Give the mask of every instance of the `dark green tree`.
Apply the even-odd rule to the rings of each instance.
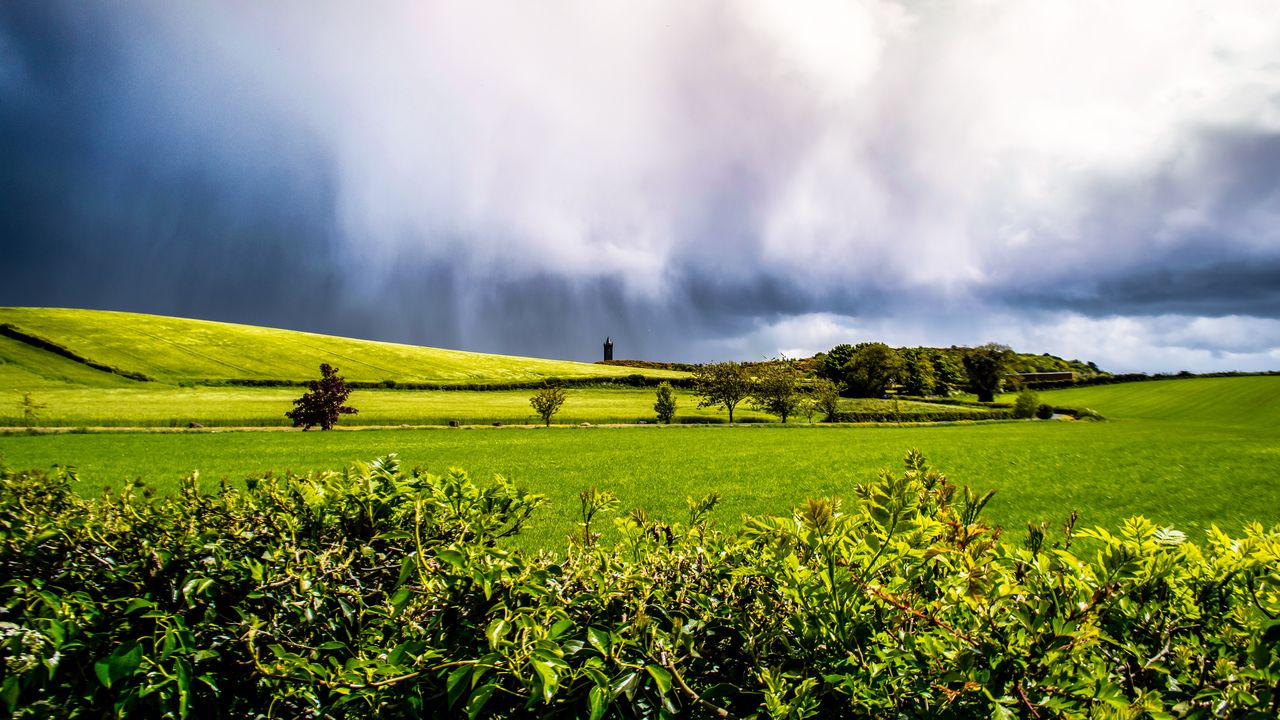
[[[849,394],[854,397],[874,398],[884,396],[890,386],[901,374],[903,367],[903,361],[897,352],[884,343],[862,343],[856,347],[853,355],[845,366],[844,383]]]
[[[675,416],[676,410],[676,400],[674,392],[669,382],[664,381],[658,385],[656,392],[656,397],[654,407],[653,405],[658,421],[664,424],[670,424]]]
[[[1013,351],[1007,346],[995,343],[990,343],[968,350],[963,357],[963,363],[968,376],[970,390],[977,394],[979,402],[992,402],[996,393],[1000,391],[1011,361],[1014,356]]]
[[[932,394],[944,396],[967,386],[968,378],[962,361],[963,355],[963,349],[957,348],[949,349],[931,349],[931,360],[934,366],[935,384]]]
[[[529,400],[531,406],[538,415],[544,422],[549,428],[551,417],[558,412],[566,400],[566,393],[563,387],[556,385],[548,385],[537,391]]]
[[[798,386],[799,375],[792,361],[785,358],[778,358],[756,365],[756,376],[752,385],[751,396],[754,408],[778,416],[782,423],[786,423],[789,416],[793,414],[800,398]]]
[[[937,383],[937,377],[933,361],[934,350],[930,348],[918,347],[898,351],[903,361],[903,367],[900,380],[903,391],[906,395],[923,396],[934,394]]]
[[[356,414],[359,410],[344,405],[351,391],[345,384],[344,380],[338,373],[338,369],[326,363],[320,364],[321,379],[307,382],[308,391],[294,401],[295,408],[285,413],[292,420],[294,427],[302,427],[304,431],[318,425],[324,430],[332,429],[342,414]]]
[[[734,410],[741,401],[749,396],[752,390],[752,381],[747,371],[741,364],[730,361],[699,366],[694,372],[695,392],[700,396],[699,407],[721,407],[728,410],[730,424],[732,424]]]
[[[837,383],[843,382],[845,370],[845,366],[852,357],[855,350],[854,346],[847,344],[839,344],[826,353],[820,354],[817,358],[817,375]]]

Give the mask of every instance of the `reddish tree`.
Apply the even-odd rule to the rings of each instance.
[[[301,426],[304,431],[318,425],[324,430],[332,429],[342,414],[354,414],[358,412],[355,408],[343,405],[352,391],[347,387],[343,378],[337,374],[338,370],[326,363],[321,363],[320,368],[322,376],[320,380],[310,381],[306,384],[309,391],[294,401],[295,408],[285,414],[292,420],[295,427]]]

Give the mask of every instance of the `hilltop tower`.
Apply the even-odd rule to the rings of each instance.
[[[607,337],[603,345],[603,357],[604,361],[613,361],[613,344],[611,337]]]

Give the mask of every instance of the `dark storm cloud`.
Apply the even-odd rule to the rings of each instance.
[[[605,334],[616,337],[620,356],[694,360],[809,352],[850,340],[948,344],[1002,340],[1132,368],[1258,366],[1279,362],[1280,269],[1280,14],[1270,2],[1140,3],[1114,8],[1067,3],[994,2],[975,6],[823,0],[801,6],[773,0],[609,6],[565,0],[538,7],[389,2],[377,9],[305,3],[167,3],[123,0],[109,4],[49,2],[0,4],[0,239],[8,272],[0,303],[102,307],[188,315],[487,351],[593,359]],[[1127,337],[1142,337],[1151,349],[1107,351]]]

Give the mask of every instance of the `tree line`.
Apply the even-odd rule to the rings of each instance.
[[[945,396],[961,390],[975,393],[980,402],[993,402],[1018,357],[1009,346],[991,343],[972,348],[893,348],[882,342],[871,342],[854,345],[841,344],[804,362],[782,357],[756,363],[722,362],[694,366],[693,384],[699,407],[715,407],[726,411],[731,424],[736,410],[744,401],[752,408],[778,417],[783,424],[798,414],[811,418],[820,413],[827,422],[838,420],[840,398],[880,398],[895,390],[899,396]],[[297,427],[331,429],[341,415],[358,412],[344,403],[351,392],[335,368],[323,363],[321,380],[308,383],[309,391],[295,401],[296,408],[287,414]],[[530,406],[547,426],[567,401],[564,387],[552,382],[530,397]],[[660,423],[671,423],[676,413],[676,396],[669,382],[663,382],[657,387],[654,411]]]

